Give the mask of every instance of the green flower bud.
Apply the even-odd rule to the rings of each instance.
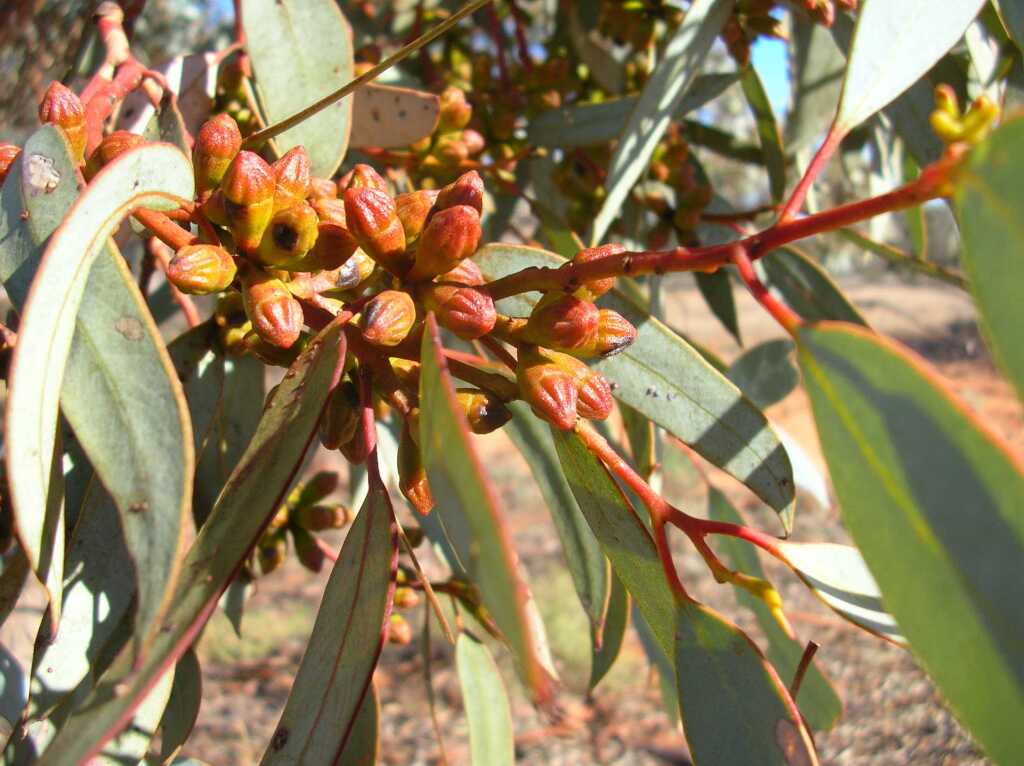
[[[398,195],[395,199],[396,212],[402,224],[407,243],[411,244],[417,240],[427,222],[427,218],[438,195],[437,190],[420,190]]]
[[[11,168],[21,152],[21,148],[15,145],[4,143],[0,145],[0,187],[3,184]]]
[[[60,128],[67,139],[72,156],[78,165],[83,163],[86,144],[86,132],[85,109],[79,97],[72,91],[55,79],[49,86],[40,104],[38,114],[41,123],[54,125]]]
[[[458,388],[456,394],[457,400],[465,415],[471,431],[480,435],[490,433],[500,428],[511,419],[512,415],[502,401],[492,394],[477,389],[467,388]]]
[[[351,440],[357,432],[361,413],[361,404],[357,387],[351,381],[345,380],[332,391],[329,397],[319,424],[319,440],[326,449],[339,449],[341,445]]]
[[[84,175],[87,180],[91,180],[102,167],[123,153],[146,143],[145,139],[141,136],[128,131],[120,130],[105,136],[91,154],[85,164]]]
[[[311,168],[309,156],[304,147],[296,146],[275,162],[271,167],[275,182],[274,209],[281,210],[296,205],[305,200],[309,193],[311,178]]]
[[[217,188],[220,184],[229,166],[240,150],[242,139],[237,123],[229,114],[221,113],[204,123],[197,134],[192,155],[197,194]]]
[[[287,541],[282,531],[261,539],[257,552],[257,558],[262,574],[267,575],[282,565],[287,557]]]
[[[301,268],[293,268],[313,246],[317,240],[320,222],[312,206],[303,199],[274,213],[255,254],[256,259],[265,266],[289,270],[308,270]]]
[[[455,87],[448,87],[440,96],[440,116],[437,131],[441,133],[447,133],[451,131],[460,130],[467,126],[472,116],[472,107],[466,99],[464,91]]]
[[[594,343],[598,329],[599,311],[595,304],[572,295],[556,293],[547,293],[535,306],[523,331],[523,339],[535,344],[559,350],[572,350],[578,348],[585,348]]]
[[[464,340],[474,340],[491,332],[495,326],[497,315],[493,300],[486,292],[475,287],[446,284],[424,283],[418,289],[418,296],[427,311],[433,311],[436,315],[438,323]]]
[[[399,477],[399,487],[403,495],[413,507],[422,515],[427,515],[432,509],[434,504],[420,450],[413,437],[408,419],[402,432],[398,450],[397,465]]]
[[[417,281],[427,279],[449,271],[476,251],[482,234],[479,214],[476,209],[465,205],[458,205],[439,212],[432,217],[422,232],[416,252],[413,267],[408,276],[410,280]]]
[[[407,261],[405,232],[397,213],[394,200],[385,192],[374,189],[350,189],[345,191],[344,198],[347,227],[364,251],[379,264],[393,273],[401,275],[406,271]]]
[[[305,529],[293,526],[290,529],[295,547],[296,555],[302,565],[311,571],[316,573],[320,572],[326,559],[326,555],[317,543],[315,537]]]
[[[273,214],[275,183],[270,166],[257,154],[244,150],[239,152],[229,166],[222,180],[221,189],[223,195],[225,215],[239,250],[249,252],[256,250]]]
[[[304,321],[301,305],[292,296],[283,282],[256,268],[249,268],[242,275],[242,295],[246,314],[260,338],[273,346],[288,349],[299,339]]]
[[[547,353],[531,347],[526,347],[520,351],[517,368],[517,381],[522,398],[529,404],[536,415],[562,430],[571,430],[575,425],[577,417],[578,389],[574,373],[566,370],[552,361]]]
[[[373,297],[362,310],[360,321],[363,336],[366,341],[376,346],[391,347],[398,345],[409,335],[416,321],[416,304],[408,293],[395,290],[386,290]]]
[[[189,294],[204,295],[223,291],[234,281],[237,269],[234,259],[223,247],[207,244],[197,244],[181,248],[169,262],[166,272],[167,279],[181,291]]]

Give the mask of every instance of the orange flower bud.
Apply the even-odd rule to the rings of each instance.
[[[395,590],[393,601],[394,607],[398,609],[408,609],[416,607],[420,603],[420,599],[417,593],[409,587],[400,587]]]
[[[204,123],[197,134],[192,154],[197,194],[217,188],[221,182],[230,164],[240,150],[242,138],[237,124],[231,116],[225,113],[221,113]]]
[[[408,622],[400,615],[396,614],[392,614],[389,618],[387,638],[388,642],[400,646],[407,646],[411,644],[413,639],[412,629]]]
[[[556,293],[548,293],[535,306],[523,331],[523,339],[535,344],[559,350],[572,350],[578,348],[585,348],[595,342],[598,328],[599,311],[595,304],[572,295]]]
[[[563,369],[551,360],[548,355],[535,348],[525,348],[520,352],[516,374],[521,396],[531,407],[537,416],[551,423],[561,430],[570,430],[575,426],[577,415],[578,391],[574,374]]]
[[[237,246],[244,251],[254,251],[258,246],[273,214],[275,183],[270,166],[257,154],[243,150],[238,153],[227,169],[221,184],[225,213]]]
[[[422,515],[428,515],[434,504],[419,448],[411,432],[408,418],[400,440],[397,459],[397,465],[399,477],[399,487],[403,495],[413,507]]]
[[[611,413],[614,402],[610,385],[606,378],[599,372],[591,370],[583,364],[583,369],[577,377],[577,413],[582,417],[590,419],[605,420]]]
[[[326,559],[326,555],[320,547],[312,534],[305,529],[292,526],[291,530],[297,558],[303,566],[314,572],[320,572]]]
[[[449,271],[476,251],[482,234],[479,214],[476,209],[465,205],[458,205],[439,212],[431,218],[421,235],[415,255],[413,267],[408,276],[412,281],[423,280]]]
[[[511,419],[512,415],[502,401],[492,394],[477,389],[467,388],[458,388],[456,394],[457,400],[466,416],[471,431],[476,434],[485,434],[490,433],[500,428]]]
[[[604,357],[613,355],[622,351],[635,341],[637,333],[636,328],[626,319],[615,311],[608,309],[601,309],[599,313],[597,338],[596,339],[596,353],[600,356]]]
[[[91,180],[102,167],[118,156],[131,149],[142,145],[147,142],[142,136],[128,131],[120,130],[104,137],[89,157],[84,170],[84,174],[87,180]]]
[[[427,221],[427,218],[438,195],[437,190],[420,190],[398,195],[395,199],[396,210],[403,227],[407,243],[413,243],[420,235]]]
[[[0,144],[0,186],[2,186],[11,168],[21,152],[21,148],[12,144]]]
[[[311,179],[311,168],[309,156],[304,147],[296,146],[272,164],[271,168],[275,181],[274,210],[280,210],[290,207],[304,201],[309,194]]]
[[[166,275],[168,280],[184,293],[202,295],[223,291],[233,282],[237,269],[234,259],[223,247],[207,244],[198,244],[184,247],[178,250],[167,266]]]
[[[68,141],[72,156],[79,165],[83,162],[86,143],[85,109],[79,97],[72,91],[55,79],[49,86],[40,104],[38,114],[40,122],[55,125],[63,131]]]
[[[415,303],[409,294],[399,290],[386,290],[373,297],[362,310],[360,321],[363,335],[367,342],[378,346],[391,347],[399,344],[409,335],[416,321],[416,308]]]
[[[335,182],[329,179],[319,178],[312,178],[310,183],[309,192],[310,199],[326,199],[337,198],[338,194],[338,188]]]
[[[229,226],[224,197],[220,189],[216,189],[202,202],[201,207],[202,212],[210,222],[225,227]]]
[[[283,282],[256,268],[248,268],[242,274],[242,292],[245,311],[255,331],[261,339],[274,346],[287,349],[297,341],[301,333],[304,321],[301,305],[292,296]]]
[[[487,293],[474,287],[444,284],[424,283],[419,288],[418,295],[426,310],[435,312],[439,324],[465,340],[473,340],[488,334],[495,326],[497,315],[493,300]]]
[[[480,286],[486,283],[482,273],[477,263],[469,259],[465,259],[449,271],[436,277],[436,282],[440,284],[447,283],[452,283],[470,286]]]
[[[589,262],[600,258],[625,252],[626,248],[619,244],[609,244],[598,247],[586,249],[579,252],[573,257],[572,262],[577,264]],[[585,282],[584,285],[594,298],[600,297],[613,288],[615,283],[615,277],[609,277]]]
[[[342,200],[334,198],[320,198],[311,200],[310,203],[316,212],[318,219],[322,222],[332,223],[343,227],[347,227],[347,223],[345,209],[345,205]]]
[[[456,87],[448,87],[440,94],[440,117],[437,131],[441,133],[464,129],[468,124],[472,116],[472,107],[466,99],[465,92]]]
[[[347,525],[351,519],[352,515],[351,511],[345,507],[340,505],[333,506],[321,505],[306,505],[298,508],[293,515],[293,521],[297,526],[310,531],[318,531],[341,528]]]
[[[373,189],[388,193],[387,181],[372,167],[366,164],[357,164],[346,177],[347,181],[345,189]]]
[[[255,254],[256,260],[267,266],[288,270],[306,270],[300,263],[303,256],[312,248],[318,237],[319,220],[315,211],[303,198],[297,203],[274,213],[265,231]]]
[[[440,136],[437,140],[432,153],[443,167],[453,169],[469,158],[469,148],[459,132]]]
[[[482,216],[484,193],[484,183],[478,172],[474,170],[463,174],[457,180],[441,189],[438,194],[428,217],[428,222],[440,211],[460,205],[465,205],[473,208]]]
[[[339,384],[330,394],[319,424],[319,440],[326,449],[338,449],[343,444],[351,440],[357,431],[361,412],[360,398],[357,387],[350,381],[346,380]]]
[[[397,213],[394,200],[385,192],[374,189],[348,189],[344,196],[347,227],[366,253],[385,268],[399,275],[404,274],[406,263],[405,253],[406,245],[405,233]]]

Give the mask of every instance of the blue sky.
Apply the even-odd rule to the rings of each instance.
[[[782,119],[788,110],[790,91],[788,68],[787,46],[785,42],[774,38],[759,38],[752,50],[752,63],[762,80],[777,118]]]

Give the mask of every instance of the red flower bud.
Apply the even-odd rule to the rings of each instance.
[[[358,390],[353,382],[346,380],[341,383],[331,392],[319,425],[319,440],[326,449],[338,449],[343,444],[350,441],[356,433],[361,415],[361,404]]]
[[[470,286],[480,286],[486,283],[482,273],[477,263],[469,259],[465,259],[449,271],[436,277],[436,282],[440,284],[447,283],[452,283]]]
[[[11,168],[21,152],[21,148],[12,144],[0,144],[0,186],[2,186]]]
[[[272,164],[271,168],[275,181],[274,210],[280,210],[290,207],[304,201],[309,193],[311,178],[311,168],[309,156],[304,147],[296,146]]]
[[[440,115],[438,129],[438,133],[444,133],[465,128],[468,124],[472,116],[472,107],[466,99],[464,91],[455,87],[448,87],[440,96]]]
[[[318,237],[319,220],[315,210],[302,198],[298,203],[282,209],[274,213],[265,231],[255,254],[256,259],[264,265],[279,269],[305,271],[300,261],[305,254],[312,248]]]
[[[399,479],[399,487],[403,495],[416,510],[422,515],[427,515],[433,507],[434,503],[419,448],[411,433],[408,419],[403,429],[398,451],[397,464]]]
[[[606,378],[600,373],[589,369],[584,364],[583,369],[577,378],[577,391],[578,395],[577,412],[580,416],[588,419],[605,420],[611,413],[614,402],[610,385]]]
[[[181,248],[169,262],[166,272],[167,279],[181,291],[190,294],[203,295],[222,291],[229,287],[235,277],[237,269],[234,259],[223,247],[207,244],[197,244]]]
[[[242,292],[245,311],[259,337],[271,345],[281,348],[289,348],[298,340],[302,330],[304,318],[301,306],[292,296],[283,282],[256,268],[248,268],[242,275]]]
[[[619,244],[609,244],[598,247],[586,249],[579,252],[573,257],[572,262],[577,264],[589,262],[600,258],[625,252],[626,248]],[[591,293],[594,298],[603,295],[613,288],[615,283],[615,276],[588,281],[583,284]]]
[[[484,183],[478,172],[474,170],[463,174],[454,182],[442,188],[437,195],[436,200],[428,217],[428,222],[440,211],[460,205],[465,205],[473,208],[482,216],[484,195]]]
[[[86,127],[84,106],[78,96],[60,82],[55,80],[49,86],[40,104],[38,114],[40,122],[55,125],[63,131],[68,141],[72,156],[79,165],[83,162],[86,143]]]
[[[550,348],[561,350],[572,350],[578,348],[585,348],[596,340],[600,310],[593,303],[568,294],[549,293],[535,306],[523,331],[523,338],[529,342]]]
[[[350,189],[345,192],[344,197],[347,226],[349,230],[366,253],[385,268],[398,275],[404,274],[406,265],[405,249],[406,245],[405,233],[397,213],[394,200],[385,192],[374,189]]]
[[[561,430],[570,430],[575,426],[577,415],[578,391],[574,374],[563,369],[559,365],[552,362],[548,355],[535,348],[529,349],[524,348],[520,353],[517,368],[517,380],[522,398],[529,404],[537,416],[551,423]]]
[[[347,183],[345,189],[373,189],[388,193],[387,181],[371,166],[364,164],[357,164],[346,177]]]
[[[86,163],[84,174],[87,180],[91,180],[102,167],[118,156],[131,149],[142,145],[146,143],[145,139],[141,136],[122,129],[104,137],[89,157]]]
[[[426,223],[432,207],[439,194],[436,190],[420,190],[398,195],[395,199],[396,210],[403,227],[407,243],[413,243],[420,235]]]
[[[476,209],[465,205],[459,205],[439,212],[433,216],[423,231],[416,251],[414,263],[408,277],[414,281],[426,279],[449,271],[476,251],[482,234],[479,214]]]
[[[473,433],[480,435],[490,433],[500,428],[511,419],[512,415],[502,401],[492,394],[477,389],[467,388],[461,388],[456,391],[457,400],[467,418],[468,425]]]
[[[418,295],[426,310],[435,312],[439,324],[465,340],[473,340],[488,334],[495,326],[497,315],[493,300],[487,293],[474,287],[445,284],[425,283],[419,287]]]
[[[193,162],[197,194],[217,188],[221,182],[230,164],[240,150],[242,138],[237,124],[231,116],[225,113],[221,113],[204,123],[197,134],[193,150]]]
[[[608,309],[601,309],[599,313],[598,328],[596,343],[596,353],[601,356],[610,356],[620,352],[629,346],[636,338],[637,330],[629,321],[615,311]]]
[[[338,188],[335,182],[329,179],[317,178],[312,178],[310,184],[309,193],[310,199],[330,199],[338,197]]]
[[[416,321],[416,308],[415,303],[409,294],[398,290],[386,290],[373,297],[363,309],[360,324],[365,340],[374,345],[388,347],[396,346],[408,336]]]
[[[221,184],[225,213],[237,246],[244,251],[254,251],[258,246],[273,214],[273,207],[276,184],[269,165],[257,154],[243,150],[238,153],[227,169]]]

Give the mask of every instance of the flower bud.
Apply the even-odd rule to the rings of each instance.
[[[441,189],[437,195],[436,200],[428,218],[428,223],[438,212],[460,205],[465,205],[473,208],[482,216],[484,193],[484,183],[478,172],[474,170],[463,174],[457,180]]]
[[[304,199],[289,207],[277,210],[273,215],[264,233],[255,254],[257,260],[264,265],[289,270],[307,270],[291,268],[312,248],[318,237],[319,218],[313,208]]]
[[[338,449],[343,444],[351,440],[357,431],[361,414],[359,391],[353,382],[347,380],[342,382],[331,392],[319,424],[319,438],[322,445],[329,450]]]
[[[425,534],[420,526],[406,526],[404,530],[409,545],[414,549],[419,547],[425,539]]]
[[[471,157],[475,156],[483,151],[486,147],[486,140],[482,134],[475,130],[466,128],[462,134],[463,143],[466,147],[468,152]]]
[[[335,282],[332,289],[343,290],[349,290],[357,288],[369,279],[375,270],[375,262],[361,250],[357,249],[338,269],[334,270],[335,276]]]
[[[292,526],[291,531],[297,557],[302,565],[311,571],[317,573],[321,571],[326,557],[324,552],[317,543],[316,538],[304,528]]]
[[[347,176],[348,182],[344,189],[373,189],[387,193],[388,191],[387,183],[383,177],[372,167],[366,164],[359,164],[354,167]]]
[[[516,374],[521,396],[531,407],[537,416],[551,423],[561,430],[571,430],[575,425],[577,417],[578,392],[574,374],[563,369],[559,365],[552,362],[548,355],[535,348],[524,348],[519,356]]]
[[[411,244],[419,237],[427,221],[427,218],[438,195],[437,190],[420,190],[398,195],[395,199],[396,210],[404,231],[407,243]]]
[[[338,197],[338,188],[335,182],[329,179],[319,178],[312,178],[310,183],[309,192],[310,199],[333,199]]]
[[[204,123],[197,134],[192,155],[197,194],[217,188],[224,177],[229,166],[240,150],[242,139],[237,123],[229,114],[221,113]]]
[[[274,162],[271,168],[275,181],[274,210],[281,210],[292,206],[304,201],[309,193],[311,178],[311,168],[309,156],[304,147],[296,146]]]
[[[408,622],[400,615],[393,614],[389,616],[387,638],[388,642],[400,646],[407,646],[411,644],[413,639],[412,629]]]
[[[511,419],[511,413],[500,399],[493,395],[477,389],[467,388],[461,388],[456,391],[457,400],[465,415],[471,431],[480,435],[490,433],[500,428]]]
[[[223,291],[231,284],[235,277],[237,269],[234,259],[223,247],[207,244],[188,245],[178,250],[167,266],[166,274],[167,280],[184,293],[200,295],[204,295]]]
[[[319,471],[309,479],[296,485],[289,493],[285,501],[286,505],[293,507],[304,505],[311,505],[318,502],[333,493],[337,488],[339,481],[339,477],[337,473],[330,471]]]
[[[218,336],[221,346],[226,353],[236,355],[244,353],[242,343],[245,336],[253,329],[245,314],[241,295],[237,292],[229,292],[220,295],[214,314],[214,322],[218,329]]]
[[[393,601],[394,607],[398,609],[408,609],[416,607],[420,601],[418,594],[412,589],[408,587],[398,587],[395,591]]]
[[[432,217],[422,232],[416,252],[413,267],[408,276],[413,281],[423,280],[449,271],[476,251],[482,234],[479,214],[476,209],[465,205],[459,205],[439,212]]]
[[[266,575],[278,568],[283,564],[287,556],[287,540],[282,532],[277,532],[261,540],[257,549],[257,558],[261,572]]]
[[[469,159],[469,151],[468,146],[462,137],[461,133],[450,133],[439,137],[434,145],[432,153],[441,167],[451,169],[457,169],[461,163]]]
[[[438,284],[451,283],[477,287],[485,284],[485,280],[481,271],[477,263],[469,259],[465,259],[449,271],[442,274],[435,279]]]
[[[297,526],[310,531],[318,531],[342,528],[350,522],[352,514],[346,507],[339,505],[332,506],[322,505],[306,505],[298,508],[293,515],[293,521]]]
[[[290,367],[295,361],[306,345],[305,339],[300,336],[299,340],[287,349],[278,347],[263,340],[249,324],[250,329],[243,337],[238,345],[240,353],[250,355],[258,359],[266,365],[285,368]],[[268,394],[268,402],[270,398]]]
[[[585,348],[595,342],[598,328],[599,311],[595,304],[572,295],[557,293],[547,293],[535,306],[523,331],[523,339],[535,344],[559,350],[572,350],[578,348]]]
[[[577,264],[586,263],[600,258],[625,252],[626,248],[619,244],[609,244],[598,247],[586,249],[579,252],[573,257],[572,262]],[[600,297],[613,288],[615,283],[615,276],[588,281],[583,284],[594,298]]]
[[[473,340],[488,334],[495,326],[497,315],[493,300],[487,293],[475,287],[429,283],[424,283],[419,287],[418,296],[426,310],[435,312],[439,324],[464,340]]]
[[[257,248],[273,214],[275,183],[270,167],[258,154],[244,150],[239,152],[229,166],[222,180],[221,189],[223,195],[225,215],[237,245],[242,251],[252,251]]]
[[[402,432],[398,450],[397,463],[399,479],[399,487],[403,495],[414,508],[422,515],[427,515],[433,507],[434,503],[419,448],[413,437],[408,419]]]
[[[598,327],[595,350],[598,355],[604,357],[611,356],[622,351],[635,341],[637,334],[636,328],[620,314],[610,309],[599,310]]]
[[[464,91],[456,87],[448,87],[440,94],[440,116],[437,131],[442,134],[465,128],[468,124],[472,116],[472,107],[466,99]]]
[[[220,226],[228,227],[229,223],[223,194],[220,189],[215,189],[201,204],[201,211],[210,222]]]
[[[388,347],[396,346],[408,336],[416,321],[416,308],[415,303],[409,294],[399,290],[386,290],[373,297],[362,310],[360,324],[365,340],[374,345]]]
[[[88,158],[83,172],[87,180],[91,180],[102,167],[118,156],[131,149],[147,143],[142,136],[121,129],[104,137]]]
[[[348,189],[344,196],[347,227],[364,251],[378,263],[393,273],[400,275],[407,269],[405,256],[406,242],[403,226],[397,214],[394,200],[385,192],[374,189]]]
[[[252,268],[242,274],[242,294],[246,314],[253,325],[253,329],[261,339],[274,346],[287,349],[297,341],[301,333],[304,321],[301,305],[292,296],[283,282],[258,269]]]
[[[2,186],[11,168],[21,152],[21,148],[12,144],[0,144],[0,186]]]
[[[79,97],[72,91],[55,79],[49,86],[40,104],[38,114],[40,122],[52,124],[60,128],[67,139],[72,156],[79,165],[83,162],[86,145],[86,132],[85,109]]]
[[[356,465],[364,463],[368,457],[367,442],[365,435],[365,429],[364,420],[361,412],[357,421],[356,430],[352,438],[348,441],[339,446],[339,450],[349,463]]]
[[[602,420],[607,419],[611,413],[614,402],[610,385],[606,378],[600,373],[583,365],[583,370],[577,375],[577,413],[582,417],[590,419]]]

